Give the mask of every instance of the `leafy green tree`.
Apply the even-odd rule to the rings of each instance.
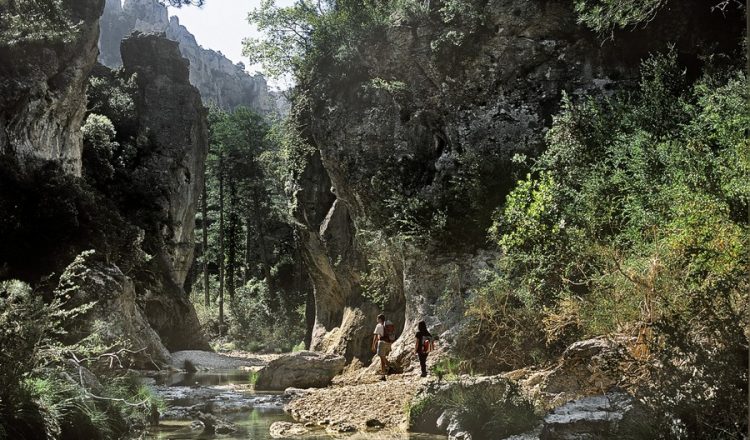
[[[597,32],[610,33],[616,29],[624,29],[648,22],[665,6],[668,0],[630,0],[626,1],[610,0],[575,0],[574,5],[580,22],[585,24]]]
[[[243,54],[249,57],[251,63],[262,63],[266,72],[273,76],[278,76],[299,67],[305,55],[311,48],[311,40],[314,27],[320,17],[330,5],[330,1],[299,0],[289,7],[277,7],[274,0],[263,0],[259,7],[250,12],[247,20],[257,26],[259,31],[265,33],[266,37],[256,38],[249,38],[244,41]]]

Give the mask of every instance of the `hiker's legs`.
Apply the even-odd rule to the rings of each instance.
[[[388,370],[388,362],[387,357],[390,351],[390,344],[384,341],[378,341],[377,346],[376,354],[380,357],[381,363],[381,370],[383,375],[387,374]]]
[[[428,353],[418,353],[419,363],[420,361],[421,372],[421,376],[424,377],[427,375],[426,362],[427,357]]]

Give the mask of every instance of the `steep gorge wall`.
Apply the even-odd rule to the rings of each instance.
[[[58,161],[65,170],[74,175],[81,175],[81,155],[82,141],[80,129],[85,111],[85,93],[88,75],[97,58],[98,22],[104,6],[103,0],[67,0],[63,2],[65,8],[71,11],[71,20],[82,24],[70,43],[60,42],[51,43],[24,42],[11,46],[0,45],[0,153],[13,155],[23,161],[27,158]]]
[[[148,197],[137,200],[164,220],[157,228],[147,229],[141,241],[137,237],[141,212],[116,205],[116,198],[132,198],[133,187],[116,188],[117,196],[95,189],[81,177],[83,145],[81,127],[86,111],[87,82],[97,59],[98,19],[105,5],[102,0],[63,2],[72,20],[81,22],[72,43],[40,41],[0,47],[0,180],[12,187],[0,192],[0,241],[19,244],[0,251],[0,280],[16,276],[35,285],[51,273],[59,277],[69,265],[60,286],[67,289],[72,278],[81,281],[81,299],[101,299],[93,319],[113,319],[111,333],[149,347],[153,359],[164,361],[166,356],[162,342],[171,350],[186,348],[209,348],[200,332],[199,323],[182,287],[192,261],[194,220],[207,149],[207,114],[197,90],[188,82],[188,66],[174,42],[155,36],[134,38],[123,44],[124,73],[137,75],[135,110],[137,114],[137,166],[130,171],[133,181],[161,183]],[[145,266],[133,267],[130,260],[118,268],[119,261],[139,252],[141,247],[153,257]],[[76,254],[95,247],[96,252],[82,263],[70,265]],[[103,279],[115,280],[108,284]]]
[[[154,254],[150,270],[144,271],[153,275],[136,280],[137,291],[148,321],[162,338],[169,349],[208,348],[200,333],[200,328],[195,312],[184,291],[185,281],[194,256],[194,230],[198,199],[202,188],[205,162],[208,149],[207,111],[202,105],[199,93],[188,81],[188,68],[186,60],[181,56],[176,43],[158,35],[135,34],[122,42],[122,53],[125,75],[136,75],[137,93],[135,104],[138,117],[138,138],[147,140],[139,144],[138,165],[131,173],[144,181],[159,182],[159,194],[152,202],[160,218],[165,219],[156,230],[147,230],[145,240],[147,251]]]
[[[463,303],[482,282],[483,273],[496,259],[485,240],[492,213],[518,177],[513,155],[536,156],[544,147],[544,136],[565,92],[574,98],[605,93],[637,82],[640,62],[652,52],[665,51],[671,42],[686,66],[693,71],[699,67],[702,48],[713,46],[734,49],[742,31],[741,19],[710,12],[704,2],[673,2],[645,27],[617,34],[606,42],[578,24],[571,1],[542,1],[492,0],[476,3],[477,22],[447,26],[433,9],[429,19],[399,19],[354,44],[357,56],[342,66],[333,58],[322,58],[313,77],[299,87],[314,100],[304,119],[309,138],[320,153],[312,158],[301,181],[313,184],[299,193],[300,206],[296,216],[304,226],[306,260],[315,286],[316,319],[312,348],[370,360],[368,339],[378,309],[362,295],[368,243],[361,233],[370,230],[391,233],[387,224],[409,219],[410,209],[416,205],[414,221],[421,228],[444,222],[440,232],[424,241],[391,242],[387,246],[390,293],[385,310],[404,331],[396,346],[397,356],[406,356],[417,322],[423,319],[450,343],[463,318]],[[453,31],[467,34],[457,46],[444,41]]]
[[[234,64],[221,53],[200,46],[193,35],[180,23],[177,17],[168,17],[168,9],[156,0],[126,0],[121,4],[121,0],[108,0],[101,21],[101,35],[99,40],[100,54],[99,59],[101,63],[111,68],[117,68],[123,65],[120,50],[120,42],[134,31],[164,33],[168,38],[179,43],[180,53],[190,61],[190,81],[200,92],[206,105],[212,104],[229,111],[239,106],[246,106],[262,114],[274,114],[280,111],[278,100],[284,101],[282,97],[269,91],[265,78],[261,75],[250,75],[246,73],[242,64]]]

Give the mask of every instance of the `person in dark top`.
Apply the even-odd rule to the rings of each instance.
[[[426,361],[428,353],[434,348],[432,335],[430,334],[424,321],[420,321],[418,324],[418,331],[416,334],[416,353],[419,359],[421,370],[421,377],[427,377]]]

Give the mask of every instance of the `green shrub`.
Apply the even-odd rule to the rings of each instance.
[[[0,281],[0,343],[4,349],[0,357],[0,430],[15,439],[57,438],[64,439],[83,438],[100,439],[119,438],[135,426],[143,426],[153,407],[163,407],[163,403],[157,399],[131,375],[113,372],[98,362],[105,348],[90,346],[86,340],[68,346],[61,340],[66,334],[63,326],[89,310],[90,304],[68,309],[66,292],[55,292],[55,296],[48,302],[43,301],[42,296],[23,283],[16,281]],[[78,368],[90,368],[105,379],[101,391],[82,378],[91,375]]]
[[[429,395],[412,402],[406,402],[404,410],[409,422],[409,430],[419,432],[432,432],[436,427],[434,422],[440,415],[441,410],[439,406],[435,405],[435,401],[434,397]]]
[[[492,282],[482,289],[470,306],[464,357],[502,364],[513,358],[533,362],[533,353],[555,357],[575,339],[615,333],[644,337],[649,350],[640,356],[658,366],[650,372],[655,387],[644,398],[651,411],[669,416],[652,420],[666,433],[672,424],[684,425],[684,436],[733,438],[744,430],[741,417],[745,403],[747,347],[741,343],[747,307],[746,280],[750,245],[747,214],[750,201],[750,149],[746,129],[750,124],[746,80],[740,73],[717,70],[690,85],[673,52],[644,61],[639,90],[607,100],[566,101],[547,136],[548,150],[538,159],[528,177],[518,183],[499,213],[491,233],[503,252]],[[690,384],[689,390],[681,391],[679,384]]]
[[[534,428],[540,419],[536,414],[533,406],[520,392],[517,384],[507,380],[491,384],[465,385],[457,382],[448,388],[426,397],[412,405],[409,412],[410,423],[411,427],[417,427],[428,418],[435,418],[444,411],[451,412],[458,419],[460,426],[478,440],[502,438],[522,433]]]
[[[250,351],[289,352],[304,338],[305,327],[304,310],[289,310],[284,304],[280,304],[279,312],[273,312],[269,306],[268,287],[265,281],[252,279],[244,286],[237,289],[234,300],[229,302],[229,330],[228,335],[238,346]]]
[[[62,0],[17,0],[10,2],[0,3],[0,45],[16,45],[20,43],[59,42],[70,43],[76,36],[80,28],[80,23],[76,23],[71,16],[71,8]]]
[[[444,358],[433,364],[430,369],[432,374],[438,378],[438,381],[442,381],[444,378],[449,381],[457,379],[460,372],[461,364],[462,362],[456,358],[448,357],[449,358]]]
[[[489,373],[496,373],[518,368],[548,360],[556,354],[554,350],[549,350],[545,343],[545,336],[542,319],[543,315],[539,310],[529,307],[510,289],[505,281],[496,277],[492,282],[482,288],[468,303],[465,325],[461,328],[458,339],[463,342],[456,345],[456,355],[462,359],[471,370]]]
[[[646,23],[652,19],[661,8],[665,6],[668,0],[621,1],[615,0],[575,0],[575,9],[578,14],[578,20],[598,32],[611,32],[615,29],[624,29]]]

